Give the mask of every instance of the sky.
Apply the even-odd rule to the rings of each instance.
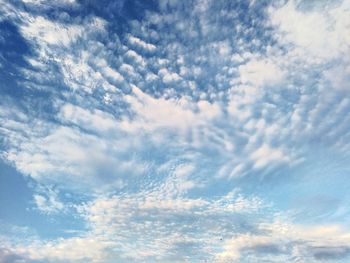
[[[276,262],[313,263],[324,262],[347,263],[350,258],[350,0],[117,0],[0,0],[0,263],[108,263],[157,262],[272,263]]]

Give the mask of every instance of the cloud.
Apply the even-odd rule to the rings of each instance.
[[[156,46],[152,44],[148,43],[147,43],[139,38],[135,37],[136,36],[129,35],[128,37],[128,41],[131,45],[137,47],[135,48],[139,48],[148,52],[152,52],[156,50]]]
[[[288,1],[286,4],[279,8],[270,10],[271,19],[272,25],[278,27],[280,31],[278,38],[282,43],[286,44],[290,43],[296,46],[297,50],[295,51],[302,55],[306,55],[307,53],[320,59],[329,59],[341,56],[347,52],[349,48],[349,29],[348,25],[349,21],[346,21],[345,17],[349,15],[348,2],[344,1],[337,6],[332,8],[328,11],[322,7],[318,9],[304,10],[298,6],[296,1]]]
[[[282,81],[284,76],[284,72],[274,63],[270,61],[264,60],[251,60],[246,64],[240,65],[238,68],[240,74],[241,82],[244,84],[250,84],[254,86],[273,85],[277,84]]]
[[[112,131],[117,129],[117,121],[112,115],[97,109],[91,112],[89,110],[81,108],[81,107],[70,104],[64,104],[61,108],[59,115],[63,122],[74,124],[85,129],[88,129],[95,132],[105,132]]]
[[[179,81],[181,78],[177,73],[173,73],[169,72],[166,68],[163,68],[159,70],[158,74],[161,78],[162,77],[164,83],[167,84]]]
[[[190,169],[180,165],[177,170],[168,178],[158,185],[154,186],[150,185],[148,189],[137,193],[116,194],[109,197],[98,197],[89,202],[76,206],[78,214],[84,218],[88,229],[84,235],[43,241],[34,236],[29,243],[12,239],[6,238],[6,246],[17,254],[23,255],[28,261],[69,262],[112,262],[116,260],[133,262],[140,261],[159,261],[174,260],[174,255],[183,259],[189,256],[196,258],[212,258],[214,252],[213,245],[217,246],[221,243],[220,238],[227,236],[232,226],[239,228],[241,223],[239,219],[241,215],[259,213],[265,206],[259,198],[255,197],[247,199],[237,190],[213,199],[191,198],[185,196],[185,191],[178,191],[179,184],[171,178],[186,176]],[[179,250],[181,244],[192,244],[194,251]]]
[[[241,164],[223,165],[234,167],[228,174],[243,174],[251,167],[266,167],[271,163],[291,163],[296,153],[281,156],[290,143],[294,145],[299,139],[297,127],[305,125],[309,111],[305,110],[302,117],[297,114],[300,105],[294,105],[289,99],[298,100],[298,90],[293,87],[278,89],[283,79],[283,86],[291,86],[290,82],[297,81],[284,69],[289,66],[296,68],[295,60],[288,61],[288,57],[293,49],[285,54],[279,52],[277,47],[267,46],[268,56],[250,50],[246,45],[236,51],[231,40],[220,41],[217,34],[211,32],[218,26],[215,21],[210,20],[210,5],[216,10],[221,10],[223,6],[209,2],[205,5],[198,3],[193,11],[201,20],[202,25],[191,25],[185,15],[177,16],[171,13],[158,18],[167,22],[182,19],[187,26],[204,26],[212,33],[213,39],[199,38],[202,47],[192,55],[181,42],[171,40],[172,31],[162,31],[159,24],[158,36],[164,36],[163,40],[156,45],[159,50],[154,50],[155,59],[142,54],[151,45],[143,40],[146,32],[141,23],[131,23],[133,33],[127,34],[124,44],[117,38],[109,39],[106,33],[107,21],[95,17],[91,17],[65,24],[39,16],[32,16],[23,12],[21,28],[29,42],[45,51],[40,59],[27,58],[40,71],[46,71],[45,63],[47,56],[56,58],[51,63],[56,64],[62,73],[64,82],[68,87],[78,91],[76,95],[65,93],[63,100],[67,102],[65,107],[55,102],[53,112],[58,112],[58,116],[50,116],[58,119],[66,126],[72,125],[99,135],[94,140],[102,139],[107,142],[112,133],[121,134],[143,131],[137,140],[144,140],[145,136],[158,143],[173,134],[182,137],[181,142],[201,150],[207,145],[215,149],[221,148],[221,157],[234,159],[249,160]],[[53,46],[47,46],[44,41],[39,41],[25,32],[29,28],[41,25],[40,20],[46,33],[55,32],[55,26],[62,26],[63,34],[70,37],[64,44],[73,47],[63,52]],[[298,15],[301,11],[290,3],[276,8],[272,8],[269,14],[277,33],[289,29],[283,29],[283,12],[288,12],[291,16]],[[216,91],[211,83],[198,79],[205,70],[215,77],[219,89],[227,83],[232,83],[226,91]],[[277,149],[270,159],[257,158],[261,146],[267,149]],[[346,12],[345,3],[331,10],[342,14]],[[66,33],[76,27],[86,29],[83,33],[75,34]],[[294,120],[291,131],[287,129],[286,122],[291,114]],[[46,159],[42,156],[36,155],[38,161],[34,162],[48,167],[52,164],[43,164]],[[224,12],[222,17],[228,20],[237,19],[237,15],[229,16]],[[237,158],[237,149],[237,145],[242,146],[242,158]],[[331,70],[326,76],[336,86],[340,86],[329,76],[335,76]],[[149,68],[145,69],[146,61],[158,61]],[[343,29],[345,21],[339,17],[338,27]],[[89,43],[90,49],[76,52],[84,47],[84,42]],[[310,10],[311,13],[302,12],[301,18],[318,12]],[[237,32],[244,33],[248,29],[243,24]],[[227,61],[214,58],[218,56],[230,57]],[[148,13],[144,18],[153,20],[152,13]],[[257,27],[263,26],[265,21],[257,21]],[[241,33],[237,33],[237,40],[243,41]],[[223,98],[229,98],[227,109]],[[240,131],[234,134],[229,131],[233,128]],[[125,104],[129,104],[130,109],[121,109]],[[157,82],[159,76],[163,80],[163,84]],[[85,130],[78,131],[85,138]],[[112,59],[114,52],[121,55]],[[229,35],[229,31],[225,29],[222,34]],[[101,42],[100,37],[109,45],[105,45]],[[176,70],[180,66],[187,70]],[[106,105],[99,105],[99,101],[103,101]],[[111,140],[112,144],[122,142]],[[176,3],[172,7],[181,8]],[[265,155],[269,151],[264,151],[261,155]],[[74,128],[72,133],[79,133]],[[93,138],[89,133],[86,138]],[[119,158],[119,151],[114,158]],[[80,43],[77,38],[85,40]],[[135,114],[131,119],[129,113]],[[271,88],[265,89],[265,84]],[[230,115],[225,115],[226,109]]]
[[[76,237],[60,240],[54,242],[40,243],[33,244],[27,247],[16,246],[16,250],[24,254],[26,262],[86,262],[103,262],[105,258],[104,251],[110,247],[109,243],[102,239],[94,237]]]
[[[38,210],[43,213],[47,215],[62,213],[66,212],[68,207],[67,204],[63,203],[60,199],[58,190],[51,189],[38,186],[36,190],[38,192],[33,195],[34,202]]]
[[[43,45],[45,43],[51,45],[60,45],[66,47],[72,42],[78,38],[83,32],[83,27],[76,25],[70,26],[68,27],[62,24],[55,23],[41,16],[31,17],[27,20],[31,21],[27,24],[22,26],[22,32],[25,37],[30,39],[34,39]]]
[[[133,50],[131,49],[129,49],[125,54],[126,57],[131,59],[131,63],[132,61],[136,67],[141,67],[141,68],[146,66],[146,63],[143,57],[139,54]]]
[[[110,198],[104,198],[95,201],[82,207],[82,210],[95,233],[106,235],[116,243],[127,244],[124,248],[120,250],[120,254],[135,260],[153,259],[164,260],[173,253],[174,246],[179,242],[192,242],[198,245],[201,250],[207,247],[212,243],[210,233],[221,231],[220,235],[224,235],[227,223],[229,222],[224,219],[220,219],[220,214],[224,213],[233,216],[242,213],[252,213],[259,210],[263,205],[258,198],[248,200],[239,194],[233,192],[215,200],[207,200],[190,198],[186,198],[181,191],[177,193],[176,189],[167,185],[174,182],[168,178],[164,183],[146,193],[139,193],[135,195],[114,196]],[[135,253],[131,241],[140,248]],[[150,254],[145,251],[155,251]],[[209,253],[204,251],[201,253]]]
[[[19,171],[25,174],[29,174],[33,178],[43,183],[54,183],[61,182],[61,186],[76,189],[80,189],[89,188],[97,183],[113,188],[118,188],[122,186],[124,176],[142,173],[146,167],[141,163],[136,163],[132,156],[122,156],[125,151],[122,147],[130,148],[124,143],[115,143],[114,149],[108,146],[112,141],[107,141],[101,144],[101,139],[95,136],[81,133],[75,129],[66,127],[62,127],[55,130],[50,134],[27,142],[16,148],[12,148],[7,154],[7,159],[15,163]],[[99,191],[103,191],[103,186]]]
[[[261,225],[260,227],[264,234],[247,234],[239,235],[225,242],[224,248],[224,252],[219,253],[217,257],[218,262],[239,262],[242,256],[247,252],[252,252],[252,259],[260,258],[260,260],[267,259],[273,260],[273,258],[288,261],[296,259],[301,261],[311,257],[315,260],[338,259],[342,259],[348,256],[349,247],[345,245],[348,241],[349,236],[348,232],[344,232],[339,226],[333,225],[316,225],[308,227],[279,222]]]
[[[279,162],[285,162],[289,163],[290,159],[284,152],[279,149],[272,149],[267,145],[262,145],[262,146],[252,153],[251,157],[255,162],[255,167],[257,168],[261,168],[272,163]]]
[[[340,246],[342,247],[316,247],[312,248],[312,252],[315,259],[320,260],[329,260],[344,259],[350,255],[350,248],[348,247],[344,247]]]
[[[134,95],[127,95],[126,100],[130,105],[133,112],[138,119],[131,122],[126,120],[122,124],[122,128],[133,130],[143,129],[147,131],[156,130],[162,128],[166,128],[170,129],[175,128],[180,132],[185,132],[189,129],[195,128],[220,116],[220,106],[215,104],[208,103],[207,101],[200,101],[196,104],[187,98],[182,98],[178,100],[172,99],[165,99],[161,98],[157,99],[141,91],[138,87],[134,86],[132,90]]]
[[[341,61],[338,66],[335,66],[324,72],[325,77],[330,83],[332,87],[338,90],[343,91],[347,91],[349,86],[348,85],[350,82],[350,65],[349,61],[344,60],[346,61]]]
[[[3,263],[12,263],[23,262],[23,256],[15,253],[10,250],[5,248],[5,249],[0,248],[0,262]]]
[[[36,195],[32,196],[34,197],[34,200],[39,210],[49,214],[49,213],[56,212],[60,210],[64,207],[63,203],[62,203],[58,201],[53,197],[51,195],[48,199],[44,196],[36,194]]]
[[[49,1],[52,6],[52,4],[56,5],[55,4],[59,6],[72,5],[76,4],[78,3],[74,0],[62,0],[64,1],[60,1],[60,3],[56,3],[55,1]],[[44,0],[23,0],[24,3],[29,4],[41,5],[45,4],[46,1]]]
[[[348,80],[348,0],[328,8],[291,0],[283,4],[255,1],[218,2],[209,0],[188,2],[164,1],[157,8],[140,1],[117,4],[105,3],[106,8],[80,3],[46,4],[40,1],[17,5],[6,3],[0,6],[1,19],[10,19],[33,51],[23,57],[24,65],[18,65],[18,76],[9,69],[18,86],[1,91],[0,113],[1,157],[34,182],[31,210],[53,222],[63,216],[78,218],[85,228],[60,238],[42,237],[23,238],[17,234],[2,237],[6,242],[4,257],[37,262],[187,262],[224,261],[270,262],[317,261],[347,258],[349,235],[343,219],[336,222],[316,222],[304,215],[297,219],[291,216],[288,193],[299,195],[316,193],[315,181],[311,182],[304,167],[314,166],[312,158],[322,152],[330,158],[347,159],[350,147],[349,140],[350,102],[347,92]],[[328,170],[321,164],[320,169],[332,177],[340,168]],[[309,184],[306,191],[293,190],[305,182]],[[279,215],[289,217],[290,221],[278,221]]]

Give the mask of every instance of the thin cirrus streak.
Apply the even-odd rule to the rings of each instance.
[[[349,92],[350,78],[350,2],[346,0],[232,1],[193,0],[189,1],[96,1],[2,0],[0,7],[0,168],[0,262],[87,262],[98,263],[121,262],[348,262],[350,255],[349,203],[350,101]]]

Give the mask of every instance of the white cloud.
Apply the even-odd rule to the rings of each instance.
[[[76,237],[58,240],[45,243],[41,242],[38,242],[28,246],[24,246],[16,245],[15,251],[20,254],[23,254],[27,260],[47,260],[51,262],[93,262],[91,263],[104,262],[106,259],[106,255],[105,251],[111,246],[111,243],[101,238],[94,236],[87,236],[85,237]]]
[[[35,194],[33,197],[36,205],[39,210],[44,213],[49,214],[56,213],[58,212],[64,208],[64,204],[58,200],[56,195],[54,194],[52,194],[46,197],[42,195],[38,194]]]
[[[109,77],[118,82],[120,82],[124,81],[124,79],[122,75],[118,72],[110,67],[106,65],[106,66],[103,67],[103,73],[107,76],[105,77]]]
[[[202,124],[204,125],[220,115],[220,109],[219,105],[213,104],[203,101],[199,101],[197,104],[192,102],[188,98],[184,97],[178,100],[172,99],[167,100],[163,98],[156,99],[148,95],[135,86],[133,88],[133,95],[127,95],[126,99],[130,104],[135,114],[137,119],[133,121],[126,120],[121,124],[124,129],[131,131],[137,131],[141,128],[147,131],[153,131],[161,128],[178,129],[174,132],[185,132]]]
[[[288,262],[292,258],[300,260],[303,263],[305,259],[317,261],[321,258],[319,255],[329,252],[329,259],[334,259],[347,256],[350,251],[348,245],[350,236],[348,230],[344,229],[338,225],[313,225],[308,227],[280,221],[276,220],[275,222],[262,224],[258,227],[262,234],[242,234],[225,241],[222,252],[217,255],[217,262],[240,262],[243,254],[248,251],[253,252],[252,256],[256,261],[259,257],[260,260],[269,259],[275,263],[274,259],[281,260]],[[344,253],[338,253],[339,251]]]
[[[146,66],[146,62],[142,56],[133,50],[129,49],[125,54],[125,56],[132,59],[135,64],[134,66],[144,67]]]
[[[217,237],[213,242],[213,236],[227,236],[233,224],[231,217],[246,213],[255,213],[265,206],[260,199],[255,197],[247,198],[237,191],[233,191],[225,195],[212,199],[192,198],[186,197],[181,193],[177,193],[176,189],[166,185],[173,181],[167,179],[162,183],[155,185],[150,185],[148,190],[135,193],[120,194],[107,197],[100,196],[87,203],[77,206],[78,213],[85,219],[88,230],[84,235],[74,237],[62,238],[46,241],[41,241],[34,237],[31,242],[15,242],[8,238],[4,239],[6,246],[17,254],[24,255],[27,260],[59,261],[72,262],[115,262],[115,260],[140,261],[168,261],[175,252],[182,258],[182,252],[177,251],[176,245],[184,243],[195,244],[199,247],[193,254],[202,253],[207,258],[211,258],[214,254],[213,244],[216,248],[221,242]],[[179,166],[177,170],[173,175],[183,177],[190,170],[189,166]],[[222,218],[223,214],[227,216]]]
[[[63,0],[58,3],[55,3],[55,1],[49,1],[51,5],[52,4],[57,4],[62,6],[67,5],[72,5],[77,4],[76,0]],[[47,4],[47,0],[23,0],[24,3],[37,4]]]
[[[66,85],[72,89],[90,92],[97,87],[101,87],[107,90],[111,90],[115,91],[116,88],[111,85],[108,80],[116,81],[118,84],[123,81],[123,77],[109,65],[105,63],[101,57],[92,56],[93,50],[100,49],[100,43],[95,37],[106,33],[105,29],[106,23],[103,19],[95,17],[90,17],[75,23],[62,23],[54,20],[50,20],[42,16],[33,16],[26,13],[13,11],[15,14],[10,15],[18,15],[21,21],[19,27],[23,35],[35,51],[36,57],[28,57],[27,61],[37,69],[34,72],[27,69],[22,69],[23,74],[32,80],[34,88],[38,88],[43,84],[52,83],[53,79],[57,78],[61,79],[60,73],[63,73],[63,79]],[[91,65],[94,60],[103,62],[101,68],[96,68],[97,64]],[[82,43],[86,43],[89,46],[89,50],[84,50]],[[51,70],[54,63],[61,70]],[[78,41],[80,38],[83,42]]]
[[[149,52],[154,52],[156,50],[156,46],[152,44],[148,43],[147,43],[139,38],[135,37],[136,36],[129,35],[128,38],[129,43],[133,46],[139,47],[140,48]]]
[[[158,260],[164,261],[169,254],[171,254],[175,244],[180,240],[190,240],[193,242],[201,242],[200,246],[210,246],[212,242],[210,233],[217,231],[225,231],[226,220],[219,219],[222,213],[229,214],[250,213],[258,210],[265,205],[257,198],[247,199],[236,192],[232,192],[225,196],[214,200],[208,200],[189,198],[179,195],[169,195],[167,188],[167,181],[157,187],[145,193],[140,193],[133,195],[114,196],[110,198],[101,198],[81,208],[91,226],[93,231],[98,235],[102,234],[113,240],[117,243],[128,244],[133,239],[132,243],[139,247],[135,253],[132,245],[125,246],[121,252],[124,255],[136,260],[141,261],[150,256]],[[196,223],[183,225],[181,218],[185,220],[192,220],[194,215],[196,219]],[[156,251],[152,254],[144,253],[144,250]]]
[[[122,187],[125,180],[130,180],[132,176],[140,175],[146,170],[147,165],[138,161],[130,154],[125,156],[133,146],[129,143],[118,140],[95,136],[82,133],[76,129],[65,127],[60,127],[45,136],[34,138],[19,145],[12,145],[10,150],[6,154],[6,158],[15,164],[18,170],[25,174],[27,174],[42,184],[53,183],[59,183],[62,188],[74,189],[78,191],[93,187],[94,191],[101,192]]]
[[[21,30],[25,37],[32,40],[37,41],[40,43],[45,43],[55,45],[61,45],[66,47],[72,42],[78,38],[83,32],[83,27],[78,25],[74,25],[66,26],[66,25],[53,22],[41,16],[31,17],[26,21],[26,24],[22,25]]]
[[[249,84],[260,87],[266,85],[273,85],[277,84],[282,81],[285,74],[281,68],[272,61],[266,60],[252,60],[247,63],[239,66],[238,68],[240,75],[241,82],[244,84]]]
[[[313,10],[303,10],[297,7],[296,1],[289,1],[280,8],[270,10],[271,24],[279,29],[278,38],[281,43],[286,44],[292,43],[297,48],[296,52],[301,56],[314,56],[321,59],[329,59],[344,55],[348,52],[350,43],[349,34],[350,36],[349,25],[350,21],[346,18],[350,16],[349,1],[344,1],[339,6],[328,9],[316,8]]]
[[[332,87],[340,91],[345,90],[345,91],[350,89],[350,61],[341,61],[340,63],[338,62],[335,66],[324,72],[324,75],[327,80],[329,80]]]
[[[269,147],[268,145],[264,144],[253,152],[251,155],[252,160],[255,162],[254,167],[259,169],[268,166],[266,165],[271,165],[275,163],[281,163],[291,161],[291,159],[285,152],[280,149],[274,149]]]
[[[299,153],[306,154],[318,138],[324,139],[328,145],[340,145],[346,150],[349,118],[347,98],[337,99],[338,93],[347,87],[349,26],[347,2],[328,10],[301,10],[292,2],[269,11],[278,45],[267,46],[270,40],[255,35],[255,29],[263,29],[265,21],[253,18],[251,29],[239,21],[239,10],[229,10],[229,4],[215,1],[196,1],[189,10],[189,4],[172,1],[164,4],[164,12],[160,15],[147,11],[142,21],[129,23],[134,35],[127,35],[124,42],[119,40],[118,35],[106,31],[114,29],[106,21],[89,16],[64,24],[40,16],[16,15],[21,32],[37,55],[26,59],[36,70],[25,70],[26,86],[45,85],[53,109],[40,108],[39,100],[27,105],[27,99],[19,102],[35,113],[14,109],[12,101],[0,105],[0,131],[7,149],[0,155],[15,165],[18,171],[29,175],[38,183],[46,185],[54,184],[63,189],[92,198],[88,203],[76,205],[88,228],[84,235],[25,245],[15,241],[13,246],[33,260],[75,262],[156,261],[160,262],[208,260],[238,261],[258,255],[268,262],[287,262],[292,257],[302,260],[322,255],[322,248],[329,254],[345,254],[349,233],[339,227],[322,226],[306,228],[301,226],[272,223],[260,225],[271,213],[264,202],[254,195],[246,196],[236,191],[223,194],[220,189],[239,183],[245,184],[245,175],[251,175],[247,181],[252,181],[274,168],[295,163]],[[40,211],[52,215],[66,211],[58,195],[37,190],[33,200]],[[322,92],[325,77],[335,88],[328,94]],[[326,70],[317,63],[335,58]],[[244,15],[248,20],[257,9],[250,9]],[[258,8],[258,1],[252,1],[251,8]],[[10,4],[4,3],[0,9],[5,10]],[[61,87],[61,79],[70,90]],[[314,75],[321,76],[316,85]],[[212,12],[220,12],[216,20]],[[262,250],[271,251],[267,257]]]
[[[100,131],[98,132],[103,132],[116,131],[118,127],[117,121],[112,115],[97,109],[90,111],[86,109],[81,108],[81,107],[70,104],[64,104],[61,108],[59,116],[63,122],[77,125],[85,129],[88,129],[95,132]]]
[[[169,72],[166,68],[163,68],[159,70],[158,74],[161,78],[162,77],[164,83],[167,84],[179,81],[181,78],[178,74],[173,72]]]

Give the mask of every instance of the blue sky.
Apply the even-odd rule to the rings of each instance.
[[[287,1],[225,0],[132,0],[109,1],[49,0],[2,0],[0,9],[0,262],[58,263],[163,262],[309,262],[350,262],[350,250],[350,0],[293,0]]]

